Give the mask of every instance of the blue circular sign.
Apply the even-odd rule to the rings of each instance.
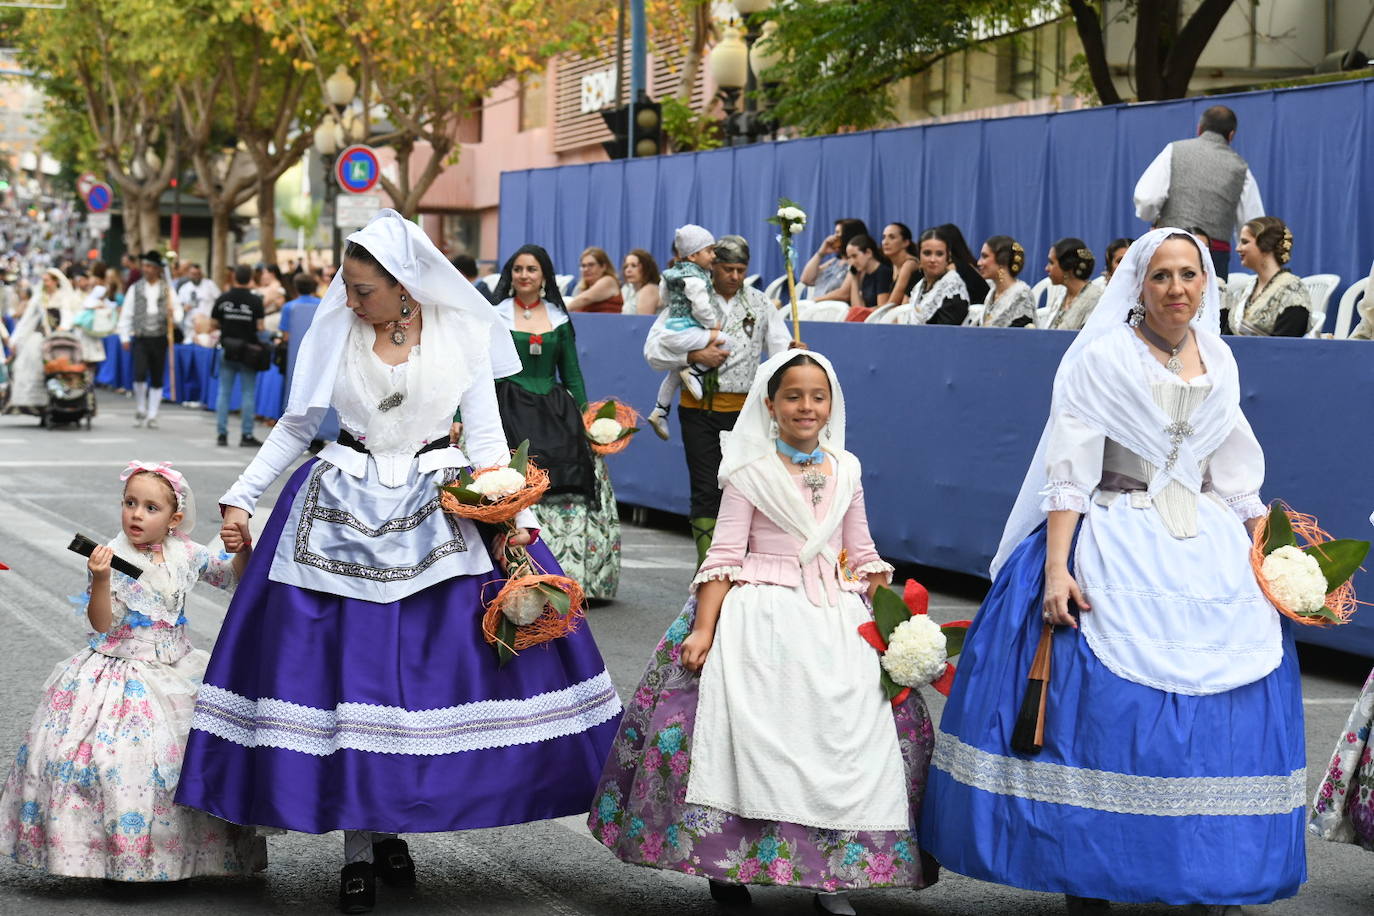
[[[340,188],[349,193],[362,194],[371,191],[378,183],[380,176],[380,166],[377,156],[371,148],[363,145],[353,145],[342,151],[336,160],[335,175]]]
[[[92,185],[86,196],[86,201],[91,212],[99,213],[108,211],[111,207],[113,196],[113,189],[107,184],[100,181]]]

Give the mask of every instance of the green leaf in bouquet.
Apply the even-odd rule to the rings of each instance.
[[[485,498],[480,494],[461,486],[441,486],[440,489],[452,495],[465,505],[478,505],[482,503]]]
[[[941,627],[942,631],[946,638],[946,657],[951,658],[961,653],[967,633],[967,627]]]
[[[881,669],[881,681],[886,697],[889,702],[898,696],[906,688],[896,683],[891,677],[885,669]]]
[[[622,431],[615,441],[626,438],[638,432],[640,428],[634,427],[622,428]]]
[[[594,419],[616,419],[617,415],[618,405],[614,400],[607,400],[605,403],[597,412]]]
[[[559,616],[565,617],[571,612],[571,596],[563,590],[549,583],[542,583],[537,586],[544,598],[547,605],[551,606]]]
[[[1326,579],[1328,594],[1346,582],[1363,563],[1370,549],[1370,542],[1347,539],[1339,539],[1303,548],[1304,552],[1316,559]]]
[[[528,439],[521,442],[511,460],[509,466],[523,475],[527,473],[528,467],[528,455],[530,443]]]
[[[888,586],[880,586],[875,593],[872,602],[874,619],[885,642],[890,642],[891,635],[897,626],[912,616],[901,596]]]
[[[1262,554],[1267,555],[1282,546],[1297,546],[1297,540],[1292,528],[1291,522],[1281,502],[1276,500],[1271,503],[1266,530],[1266,538]]]
[[[1318,610],[1309,614],[1305,614],[1301,616],[1307,617],[1322,618],[1338,624],[1342,622],[1340,617],[1331,609],[1327,607],[1323,607]]]
[[[460,487],[469,488],[476,480],[467,468],[461,468],[459,474],[458,483]]]
[[[517,626],[503,614],[501,614],[497,632],[498,642],[494,645],[498,658],[498,667],[502,668],[517,655],[512,648],[517,635]]]

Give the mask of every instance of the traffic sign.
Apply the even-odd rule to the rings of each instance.
[[[110,213],[107,209],[106,211],[90,213],[87,220],[88,229],[92,232],[102,233],[108,231],[111,227],[112,218]]]
[[[86,202],[91,212],[96,213],[106,212],[110,209],[113,198],[113,189],[107,184],[103,182],[95,182],[86,195]]]
[[[98,176],[94,172],[87,171],[78,176],[76,182],[76,186],[79,193],[83,198],[87,195],[92,187],[99,182]]]
[[[351,229],[365,227],[382,207],[382,196],[378,194],[359,194],[337,198],[335,202],[335,225],[342,229]]]
[[[341,189],[352,194],[364,194],[372,190],[378,183],[381,172],[380,163],[374,151],[365,145],[352,145],[343,150],[336,159],[335,176]]]

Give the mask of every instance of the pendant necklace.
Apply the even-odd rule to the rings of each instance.
[[[516,304],[519,305],[523,312],[522,318],[528,322],[532,316],[532,309],[534,305],[539,303],[530,304],[528,305],[522,302],[517,297]]]
[[[1181,374],[1183,367],[1179,354],[1189,337],[1187,331],[1177,345],[1170,345],[1167,340],[1150,328],[1146,322],[1142,321],[1137,327],[1148,342],[1158,349],[1170,355],[1164,366],[1175,375]]]
[[[389,338],[394,345],[399,346],[403,346],[407,340],[407,332],[415,319],[413,316],[394,321],[389,323],[390,330],[390,334]]]
[[[777,450],[792,461],[794,465],[802,465],[804,469],[800,476],[803,484],[811,490],[811,501],[813,506],[819,505],[823,499],[822,491],[829,477],[818,469],[825,459],[819,448],[811,453],[804,453],[787,444],[780,437],[775,440]]]

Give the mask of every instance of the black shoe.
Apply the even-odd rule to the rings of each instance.
[[[246,435],[242,436],[239,443],[240,447],[254,447],[259,446],[263,444],[252,435]]]
[[[415,864],[409,853],[407,842],[398,838],[389,838],[373,844],[374,872],[381,881],[389,886],[412,887],[416,884]]]
[[[710,895],[715,901],[723,906],[747,906],[752,902],[748,886],[709,879]]]
[[[375,905],[375,881],[373,863],[356,862],[347,865],[341,870],[340,877],[339,908],[343,914],[358,914],[371,912]]]
[[[217,446],[228,446],[228,439],[227,434],[217,434]]]

